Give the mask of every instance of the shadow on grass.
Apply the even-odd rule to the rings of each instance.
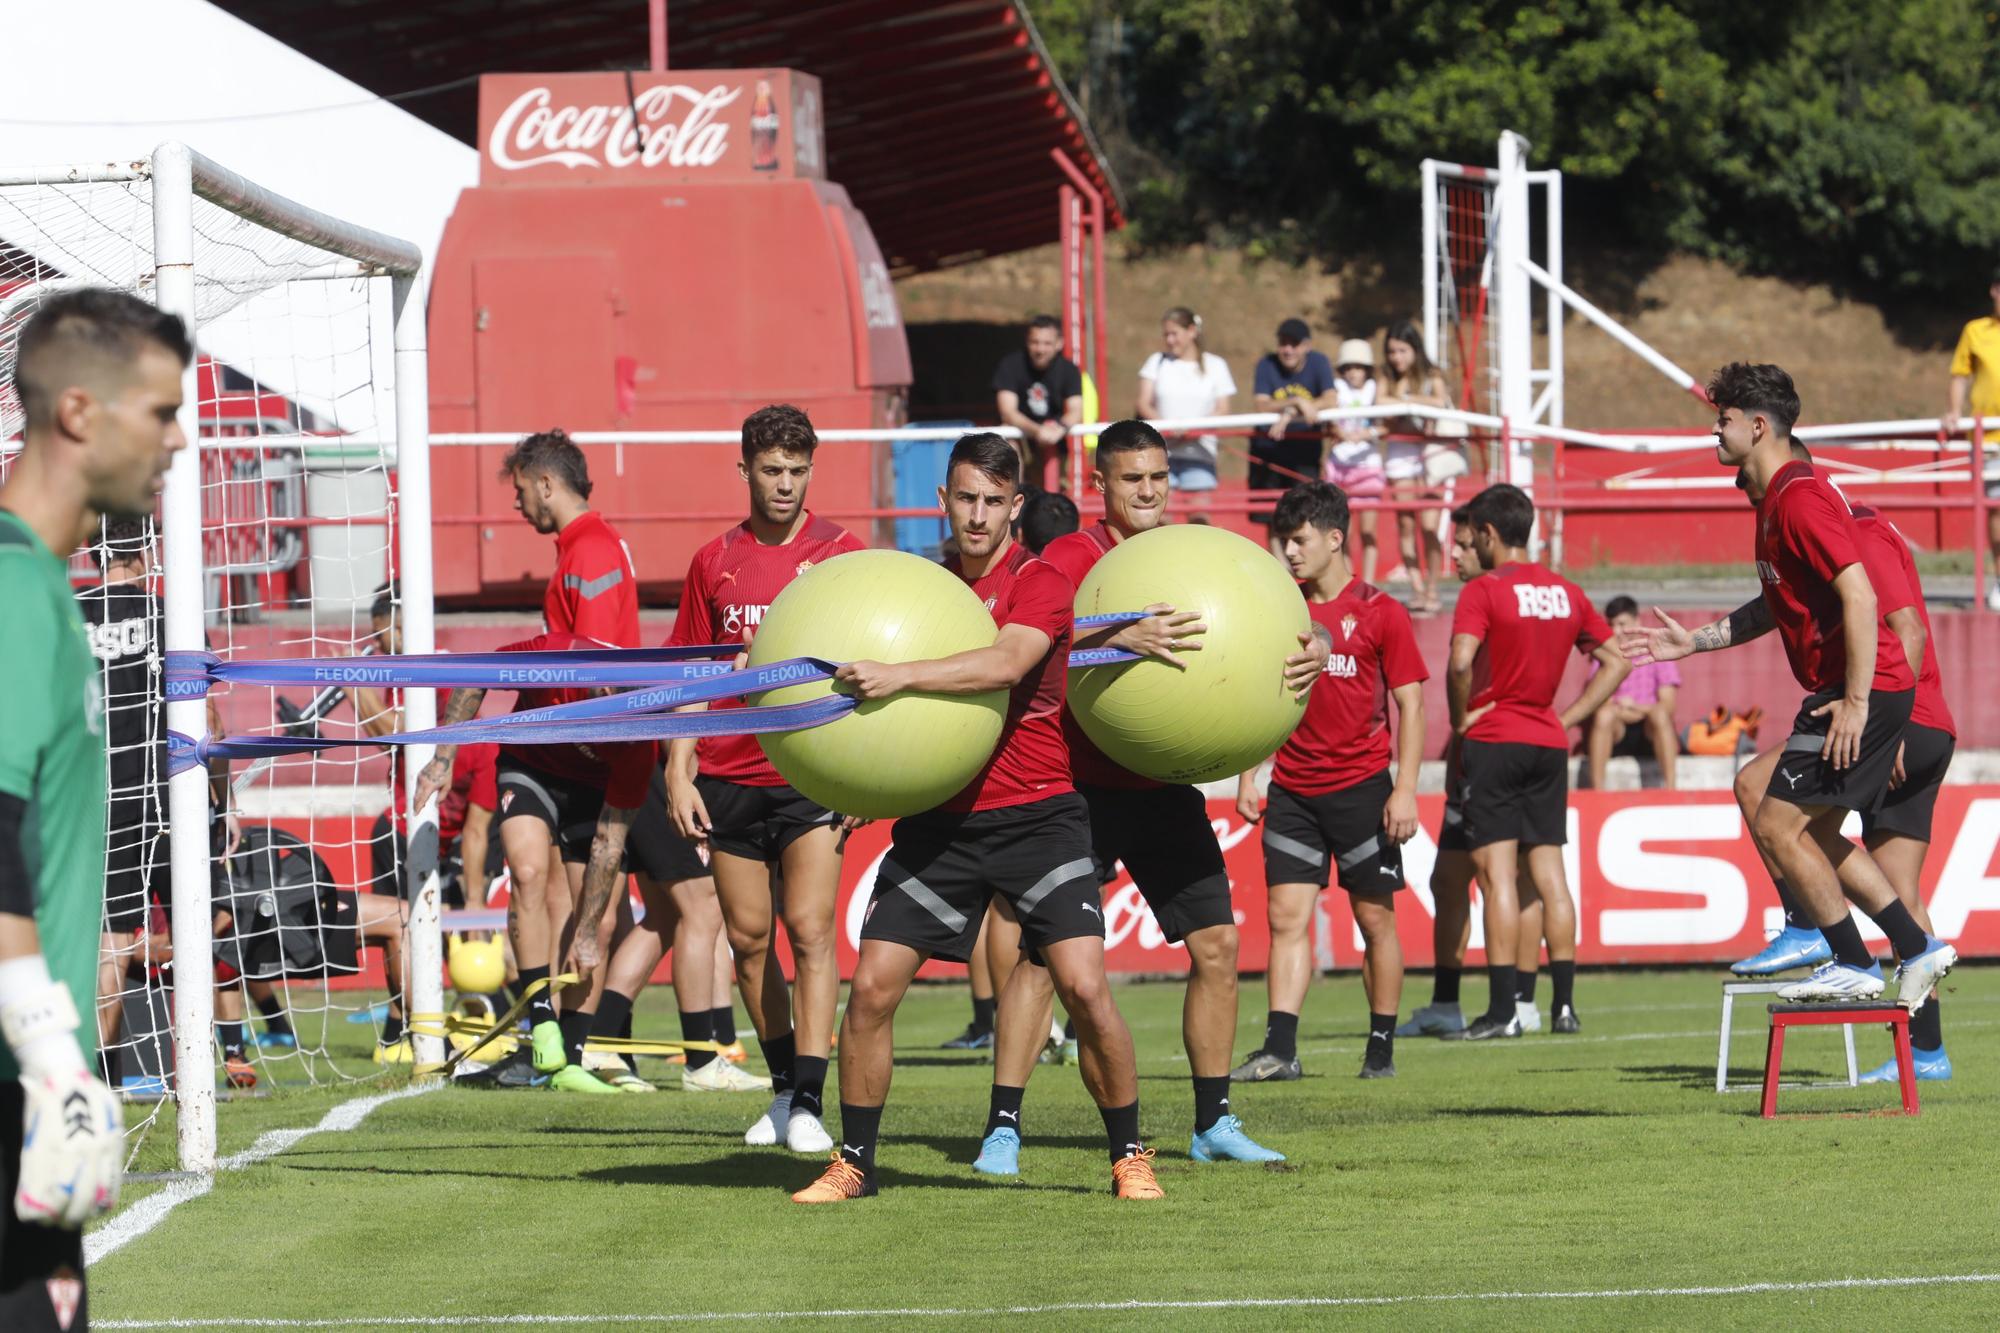
[[[1617,1071],[1623,1083],[1673,1083],[1690,1090],[1714,1090],[1715,1070],[1713,1065],[1674,1064],[1620,1066]],[[1786,1069],[1786,1082],[1802,1081],[1844,1080],[1844,1070],[1838,1072],[1803,1067]],[[1762,1070],[1759,1065],[1730,1066],[1728,1073],[1731,1083],[1761,1082]]]
[[[1468,1118],[1525,1118],[1529,1119],[1582,1118],[1634,1118],[1638,1113],[1587,1108],[1565,1108],[1506,1106],[1438,1107],[1435,1114]]]
[[[679,1163],[662,1162],[593,1169],[576,1174],[575,1179],[621,1185],[684,1186],[795,1191],[809,1185],[822,1165],[805,1156],[785,1156],[769,1153],[738,1153],[703,1161]],[[932,1189],[991,1190],[996,1188],[1070,1194],[1096,1193],[1096,1188],[1079,1184],[1031,1184],[1017,1180],[997,1182],[974,1175],[967,1166],[963,1175],[918,1174],[885,1163],[877,1169],[881,1188],[923,1187]],[[884,1141],[883,1150],[893,1153],[897,1145],[915,1140]]]

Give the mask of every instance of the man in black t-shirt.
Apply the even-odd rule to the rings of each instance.
[[[1081,373],[1076,364],[1063,355],[1060,323],[1054,316],[1036,315],[1028,326],[1024,350],[1009,353],[997,366],[992,380],[1000,422],[1022,431],[1021,449],[1025,475],[1032,481],[1038,476],[1043,490],[1059,490],[1061,467],[1067,448],[1067,428],[1083,422],[1083,389]]]

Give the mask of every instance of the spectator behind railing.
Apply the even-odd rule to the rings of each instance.
[[[1251,491],[1282,491],[1318,477],[1326,430],[1317,420],[1317,410],[1333,405],[1334,372],[1325,355],[1311,348],[1311,330],[1304,320],[1289,317],[1277,327],[1276,350],[1258,359],[1253,380],[1257,412],[1275,412],[1279,419],[1251,436],[1248,486]],[[1273,553],[1282,559],[1282,543],[1270,535],[1271,509],[1250,511],[1249,520],[1265,525]]]
[[[1634,667],[1589,723],[1587,745],[1590,788],[1604,790],[1608,763],[1615,749],[1625,741],[1633,728],[1640,728],[1661,768],[1663,788],[1675,788],[1679,738],[1674,715],[1681,681],[1677,666],[1670,662],[1648,662]],[[1607,602],[1603,611],[1615,633],[1636,630],[1639,625],[1638,604],[1629,596],[1617,596]]]
[[[1414,324],[1406,320],[1391,327],[1385,340],[1386,375],[1381,400],[1450,408],[1453,404],[1443,377],[1428,360],[1420,333]],[[1400,556],[1412,587],[1411,610],[1420,613],[1435,613],[1442,608],[1437,583],[1443,567],[1436,510],[1428,509],[1416,512],[1398,511],[1397,522]],[[1424,452],[1429,438],[1416,432],[1424,418],[1405,418],[1393,425],[1385,438],[1385,471],[1392,496],[1398,500],[1416,500],[1425,490]]]
[[[1968,322],[1963,328],[1951,362],[1947,414],[1940,424],[1948,434],[1955,434],[1966,412],[1969,389],[1971,414],[1980,418],[2000,415],[2000,268],[1995,269],[1989,291],[1993,313]],[[2000,509],[1989,510],[1987,539],[1996,566],[2000,566]],[[2000,610],[2000,579],[1988,587],[1988,609]],[[1987,496],[2000,499],[2000,481],[1988,481]],[[1984,443],[1995,443],[1990,437]]]
[[[1202,348],[1202,318],[1188,307],[1169,308],[1162,319],[1163,351],[1152,354],[1140,368],[1136,416],[1148,420],[1228,415],[1237,387],[1226,361]],[[1217,488],[1218,439],[1214,434],[1186,435],[1167,434],[1172,489],[1189,494],[1197,507],[1205,505],[1205,494]]]
[[[1334,440],[1325,458],[1323,479],[1341,488],[1350,498],[1379,499],[1386,489],[1386,479],[1378,443],[1384,429],[1372,418],[1353,418],[1334,421]],[[1373,406],[1378,398],[1374,352],[1367,340],[1349,338],[1340,344],[1332,405],[1341,408]],[[1361,575],[1363,582],[1374,583],[1377,573],[1381,512],[1354,519],[1362,546]]]
[[[1058,488],[1068,445],[1067,427],[1083,422],[1083,384],[1080,369],[1063,353],[1060,323],[1055,317],[1044,314],[1033,316],[1026,331],[1025,348],[1008,353],[996,366],[992,381],[1000,423],[1020,430],[1023,476],[1051,492]]]

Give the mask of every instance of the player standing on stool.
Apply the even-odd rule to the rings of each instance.
[[[1284,1157],[1252,1141],[1228,1107],[1229,1066],[1238,1013],[1238,937],[1224,859],[1200,791],[1189,785],[1167,785],[1131,772],[1106,757],[1064,708],[1063,731],[1076,787],[1088,807],[1093,857],[1099,884],[1109,884],[1122,860],[1168,941],[1185,943],[1190,969],[1183,1006],[1183,1038],[1191,1069],[1195,1107],[1190,1153],[1198,1160],[1274,1161]],[[1105,500],[1103,521],[1050,543],[1042,557],[1078,587],[1098,561],[1120,542],[1161,525],[1170,493],[1168,454],[1163,436],[1144,421],[1125,420],[1111,425],[1098,440],[1092,481]],[[1053,984],[1044,966],[1015,967],[1000,992],[989,1118],[974,1169],[992,1175],[1017,1175],[1023,1094],[1048,1029]],[[1146,618],[1099,635],[1082,646],[1120,648],[1181,668],[1176,653],[1200,650],[1199,614],[1155,604]],[[1323,638],[1302,636],[1308,647],[1287,664],[1288,684],[1301,694],[1310,687],[1329,653]]]
[[[1531,499],[1518,488],[1501,483],[1480,493],[1469,506],[1474,549],[1488,574],[1464,587],[1454,614],[1447,691],[1462,764],[1463,828],[1482,892],[1490,995],[1487,1013],[1446,1039],[1473,1040],[1520,1035],[1516,964],[1522,952],[1537,952],[1537,942],[1522,931],[1518,904],[1524,890],[1542,901],[1553,987],[1551,1028],[1558,1034],[1581,1029],[1573,1001],[1576,923],[1562,856],[1567,830],[1567,732],[1601,708],[1631,668],[1612,644],[1610,627],[1579,587],[1527,558],[1535,515]],[[1600,669],[1560,718],[1552,706],[1571,647],[1599,661]],[[1490,686],[1474,695],[1474,663],[1484,645],[1491,670]],[[1517,859],[1524,848],[1527,876],[1518,875]]]
[[[117,1202],[125,1147],[118,1097],[94,1075],[91,1050],[105,869],[106,761],[101,677],[69,583],[65,559],[106,516],[152,513],[169,460],[186,442],[176,419],[191,348],[181,320],[127,294],[85,289],[56,296],[44,303],[20,334],[15,382],[25,415],[24,443],[0,492],[0,585],[8,589],[9,630],[0,654],[9,687],[0,693],[0,1037],[0,1329],[28,1331],[88,1326],[81,1227]]]
[[[1639,659],[1670,660],[1733,646],[1777,628],[1796,678],[1808,692],[1752,822],[1752,832],[1825,938],[1832,956],[1806,979],[1777,992],[1785,1000],[1872,1000],[1885,984],[1851,917],[1842,890],[1881,927],[1899,956],[1898,1002],[1915,1011],[1956,961],[1956,952],[1917,923],[1867,849],[1854,847],[1839,832],[1848,810],[1871,814],[1882,807],[1913,710],[1916,685],[1901,645],[1884,620],[1860,552],[1861,539],[1847,504],[1823,473],[1792,455],[1790,434],[1801,405],[1791,378],[1778,366],[1731,363],[1717,372],[1707,391],[1717,410],[1717,462],[1742,470],[1758,502],[1756,557],[1763,595],[1725,618],[1690,631],[1661,614],[1662,628],[1627,632],[1624,646]]]
[[[1297,1022],[1313,971],[1310,929],[1315,904],[1333,874],[1346,892],[1364,940],[1363,982],[1369,1009],[1369,1034],[1360,1078],[1393,1077],[1393,1039],[1403,979],[1402,953],[1396,933],[1395,894],[1405,885],[1400,846],[1418,830],[1416,788],[1425,733],[1421,683],[1429,679],[1404,605],[1356,577],[1345,551],[1351,519],[1346,495],[1332,484],[1315,482],[1292,488],[1275,506],[1270,534],[1302,588],[1314,623],[1332,632],[1334,651],[1300,724],[1275,757],[1267,809],[1260,812],[1255,769],[1240,776],[1236,809],[1249,824],[1262,820],[1271,941],[1267,978],[1269,1001],[1265,1044],[1230,1076],[1247,1081],[1300,1078],[1296,1047]],[[1396,770],[1391,780],[1388,704],[1393,697],[1397,714]]]
[[[932,956],[964,963],[970,955],[989,901],[998,893],[1021,926],[1023,947],[1038,952],[1078,1029],[1082,1077],[1103,1118],[1110,1149],[1114,1195],[1137,1200],[1163,1197],[1138,1131],[1138,1087],[1131,1035],[1111,995],[1104,964],[1103,924],[1085,802],[1074,792],[1060,720],[1072,634],[1074,588],[1061,573],[1011,540],[1010,526],[1022,507],[1019,455],[996,433],[963,436],[954,446],[939,499],[950,521],[958,554],[947,564],[989,608],[999,630],[993,645],[938,659],[897,664],[860,660],[838,669],[839,687],[865,701],[909,690],[966,695],[1010,690],[1005,722],[993,756],[966,788],[934,810],[896,821],[869,903],[841,1035],[841,1137],[832,1161],[818,1180],[791,1197],[807,1205],[843,1201],[876,1194],[875,1151],[892,1074],[893,1017],[917,970]]]

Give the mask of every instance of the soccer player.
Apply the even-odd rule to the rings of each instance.
[[[92,1026],[80,1017],[94,1011],[105,881],[106,759],[101,678],[67,575],[66,558],[106,516],[150,514],[172,455],[187,444],[176,418],[192,348],[181,320],[127,294],[85,288],[45,300],[20,333],[14,382],[25,417],[23,444],[0,491],[0,586],[7,587],[8,627],[0,653],[8,687],[0,692],[0,1077],[0,1328],[53,1331],[89,1325],[81,1227],[118,1201],[125,1145],[118,1097],[94,1075]]]
[[[1533,502],[1518,488],[1501,483],[1480,493],[1469,506],[1473,546],[1487,575],[1466,585],[1454,611],[1447,694],[1462,765],[1462,826],[1482,893],[1490,994],[1487,1012],[1447,1039],[1476,1040],[1520,1035],[1517,963],[1520,952],[1534,953],[1534,941],[1523,938],[1518,903],[1529,893],[1542,901],[1553,985],[1551,1027],[1558,1034],[1581,1029],[1573,1001],[1576,925],[1561,852],[1566,839],[1568,730],[1595,714],[1631,668],[1610,641],[1611,630],[1580,587],[1528,559],[1534,517]],[[1552,706],[1570,648],[1596,659],[1601,667],[1560,718]],[[1474,665],[1483,644],[1487,653],[1491,681],[1475,695]],[[1518,874],[1517,857],[1525,850],[1526,875]]]
[[[794,1152],[822,1152],[831,1148],[822,1107],[839,987],[834,919],[841,860],[837,815],[798,793],[778,773],[753,735],[673,741],[666,762],[666,792],[673,821],[683,838],[707,846],[739,984],[767,1066],[774,1098],[744,1137],[749,1145],[787,1144]],[[689,567],[670,645],[748,642],[777,594],[812,565],[865,545],[838,525],[814,516],[805,506],[819,440],[805,411],[790,405],[770,405],[752,413],[742,424],[739,469],[748,491],[748,517],[698,550]],[[795,977],[791,996],[773,952],[774,872],[783,874],[782,914],[792,947]],[[749,1076],[726,1060],[710,1063],[700,1074],[720,1087],[740,1088]],[[699,1015],[683,1014],[684,1037],[704,1040]]]
[[[1832,956],[1806,979],[1777,992],[1785,1000],[1869,1000],[1881,995],[1885,983],[1848,912],[1842,889],[1881,927],[1899,956],[1898,1002],[1915,1011],[1956,961],[1956,951],[1920,926],[1866,848],[1855,848],[1839,832],[1848,810],[1874,813],[1887,795],[1914,705],[1916,682],[1900,644],[1880,615],[1877,595],[1861,556],[1861,538],[1847,504],[1823,473],[1792,456],[1790,435],[1801,405],[1790,376],[1777,366],[1732,363],[1717,371],[1707,390],[1717,409],[1717,461],[1743,472],[1758,501],[1755,550],[1763,595],[1720,620],[1690,631],[1662,615],[1662,627],[1626,634],[1626,650],[1640,659],[1669,660],[1732,646],[1777,629],[1795,676],[1807,694],[1752,820],[1752,833],[1825,938]]]
[[[1229,1065],[1238,1009],[1237,974],[1239,942],[1223,855],[1198,788],[1163,784],[1125,769],[1104,755],[1065,708],[1062,727],[1075,784],[1088,809],[1093,857],[1099,885],[1108,885],[1122,861],[1169,942],[1183,943],[1190,963],[1183,1008],[1183,1036],[1192,1074],[1194,1113],[1191,1153],[1198,1160],[1281,1161],[1283,1156],[1252,1141],[1228,1107]],[[1119,543],[1162,524],[1171,488],[1167,444],[1156,429],[1140,420],[1112,424],[1099,438],[1092,479],[1104,502],[1103,519],[1090,528],[1051,542],[1042,557],[1078,587],[1096,563]],[[973,1167],[984,1174],[1017,1175],[1023,1093],[1043,1045],[1053,988],[1048,972],[1031,953],[1008,977],[1000,993],[994,1077],[986,1131]],[[1162,604],[1147,608],[1147,618],[1092,637],[1086,646],[1118,647],[1180,667],[1179,652],[1198,651],[1203,627],[1197,614]],[[1299,693],[1309,688],[1329,650],[1317,634],[1307,633],[1304,650],[1285,665],[1287,682]]]
[[[893,1017],[917,970],[932,956],[966,962],[988,902],[998,893],[1021,925],[1023,946],[1038,952],[1078,1029],[1084,1083],[1100,1110],[1109,1142],[1114,1195],[1135,1200],[1163,1197],[1138,1131],[1138,1085],[1130,1033],[1112,997],[1104,964],[1103,922],[1092,858],[1087,806],[1073,788],[1060,719],[1072,636],[1074,587],[1054,566],[1033,557],[1011,538],[1010,525],[1021,507],[1019,454],[997,434],[976,432],[955,443],[939,498],[952,528],[957,553],[947,564],[989,607],[999,630],[993,645],[939,659],[893,664],[862,660],[846,663],[837,672],[838,687],[866,701],[909,691],[969,695],[1010,690],[1006,721],[991,759],[963,790],[936,809],[897,821],[871,895],[839,1042],[841,1106],[840,1145],[822,1176],[791,1198],[809,1204],[841,1202],[877,1193],[876,1147],[892,1073]]]
[[[1312,620],[1333,634],[1334,649],[1300,723],[1274,759],[1267,810],[1261,809],[1254,769],[1239,778],[1237,810],[1248,824],[1262,821],[1270,929],[1266,1044],[1230,1076],[1248,1081],[1300,1078],[1296,1047],[1298,1019],[1313,970],[1310,930],[1315,904],[1332,876],[1345,889],[1364,942],[1363,982],[1369,1008],[1369,1031],[1360,1078],[1394,1077],[1393,1041],[1404,967],[1395,924],[1395,894],[1404,884],[1400,846],[1417,831],[1416,787],[1425,735],[1421,685],[1429,677],[1416,645],[1409,614],[1402,604],[1355,576],[1345,549],[1351,520],[1346,494],[1331,484],[1315,481],[1291,488],[1274,508],[1270,533],[1304,592]],[[1392,780],[1388,704],[1397,708],[1396,772]]]

